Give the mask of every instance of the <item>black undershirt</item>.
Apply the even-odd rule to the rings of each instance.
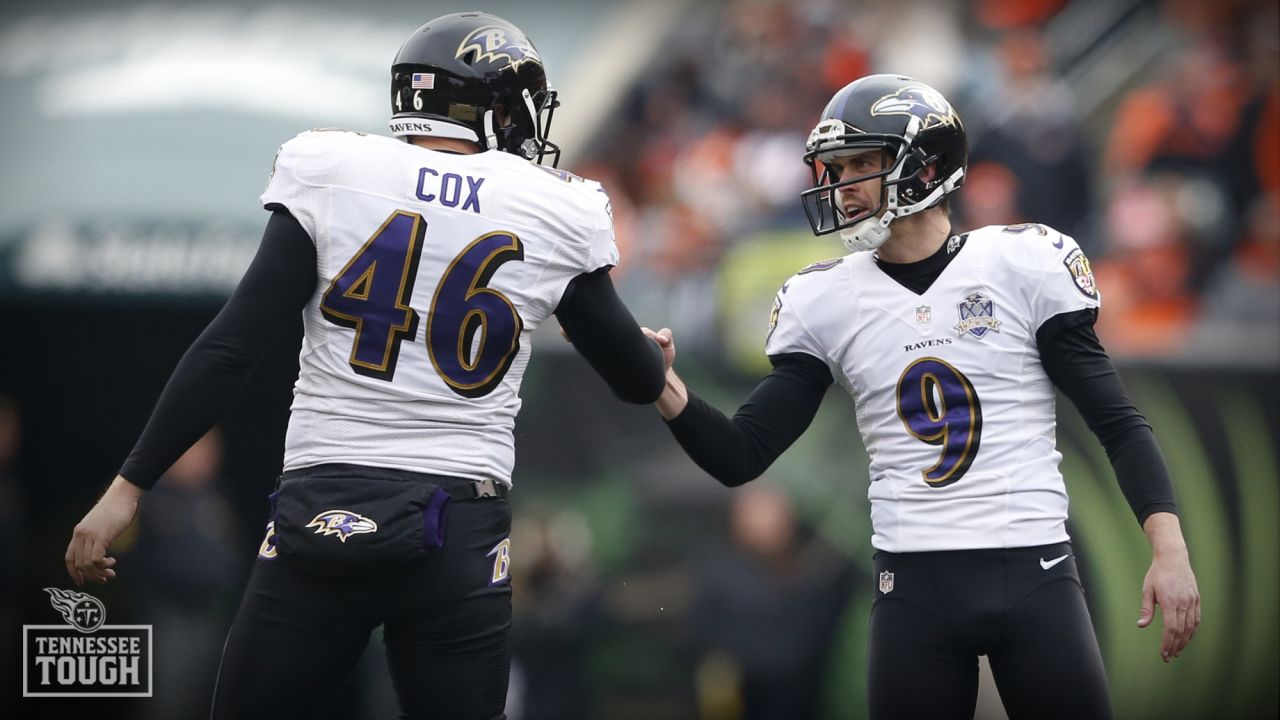
[[[933,255],[920,261],[909,263],[890,263],[875,257],[876,266],[901,285],[918,295],[924,294],[942,272],[958,254],[967,241],[968,233],[952,236]]]
[[[190,347],[173,372],[143,432],[119,473],[132,483],[148,490],[179,456],[212,427],[258,363],[281,336],[286,334],[316,290],[316,249],[304,228],[282,207],[270,216],[260,247],[240,283],[224,307]],[[622,401],[638,404],[654,403],[664,387],[664,368],[661,348],[643,335],[633,317],[617,295],[606,268],[572,279],[555,313],[571,342]]]
[[[1044,322],[1035,335],[1043,366],[1052,383],[1074,404],[1105,449],[1123,493],[1140,524],[1155,512],[1177,512],[1169,471],[1147,420],[1138,412],[1094,331],[1098,311],[1090,309],[1058,314]],[[805,352],[769,356],[774,369],[760,382],[731,420],[690,391],[686,410],[667,423],[679,444],[702,469],[727,486],[738,486],[761,475],[810,425],[833,378],[827,363]],[[959,252],[967,236],[952,237],[936,254],[915,263],[895,264],[877,260],[877,266],[897,282],[921,295]]]

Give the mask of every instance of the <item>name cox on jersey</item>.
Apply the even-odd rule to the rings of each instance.
[[[480,213],[479,191],[486,178],[482,177],[463,176],[456,173],[449,172],[442,175],[432,168],[422,167],[419,172],[416,190],[416,196],[425,202],[436,202],[447,207],[456,208],[461,201],[461,209]],[[436,179],[429,182],[437,192],[427,193],[428,175]],[[467,192],[465,199],[462,198],[463,181],[465,177]]]

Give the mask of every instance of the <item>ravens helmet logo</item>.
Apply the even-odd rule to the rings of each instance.
[[[942,126],[960,127],[961,123],[957,114],[943,95],[932,88],[922,85],[907,85],[893,94],[882,97],[873,104],[870,111],[872,115],[908,115],[921,118],[921,130]]]
[[[500,26],[490,25],[475,29],[463,39],[455,54],[455,59],[462,60],[471,53],[470,64],[482,62],[498,63],[503,58],[513,67],[530,60],[540,62],[540,57],[531,44],[510,39],[506,29]]]

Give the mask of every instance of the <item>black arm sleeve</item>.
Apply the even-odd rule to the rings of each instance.
[[[1097,311],[1090,309],[1061,314],[1047,320],[1036,333],[1043,366],[1049,378],[1073,403],[1104,447],[1123,494],[1141,525],[1154,512],[1177,512],[1176,504],[1168,468],[1147,420],[1134,406],[1112,362],[1101,345],[1094,330]]]
[[[665,385],[665,369],[662,348],[643,334],[634,318],[618,296],[606,268],[573,278],[554,313],[575,348],[606,382],[617,398],[625,402],[637,404],[648,404],[657,400]]]
[[[826,390],[834,382],[830,370],[824,362],[810,355],[795,353],[769,357],[774,369],[757,386],[731,420],[689,391],[686,409],[667,423],[676,440],[699,467],[726,486],[739,486],[760,476],[807,428],[816,414]]]
[[[187,351],[172,374],[140,438],[119,473],[138,487],[150,489],[164,472],[212,426],[276,339],[294,323],[316,287],[316,254],[313,242],[299,223],[284,210],[276,210],[268,221],[261,245],[235,292],[220,312]]]

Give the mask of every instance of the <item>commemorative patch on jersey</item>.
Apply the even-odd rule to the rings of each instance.
[[[317,515],[305,527],[310,528],[316,528],[314,533],[326,536],[337,535],[339,540],[344,544],[350,535],[377,532],[378,526],[376,522],[371,519],[347,510],[327,510]]]
[[[989,332],[999,332],[999,328],[1002,322],[995,318],[995,309],[993,300],[980,292],[967,295],[958,305],[958,310],[960,321],[955,327],[962,337],[966,332],[978,339],[982,339]]]
[[[779,295],[775,297],[769,318],[768,327],[768,336],[771,336],[776,328],[782,307],[781,297]]]
[[[1095,279],[1089,262],[1083,251],[1079,248],[1073,248],[1062,261],[1070,273],[1078,290],[1088,298],[1096,300],[1098,297]]]

